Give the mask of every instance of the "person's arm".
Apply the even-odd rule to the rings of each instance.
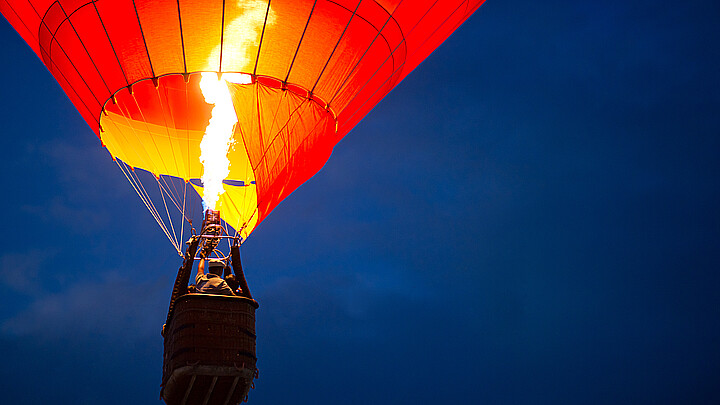
[[[239,247],[238,245],[231,246],[231,262],[236,278],[239,283],[239,289],[241,292],[237,295],[239,295],[252,299],[247,282],[245,278],[242,266]]]
[[[198,284],[200,279],[205,275],[205,267],[206,259],[202,256],[198,264],[197,272],[195,280],[196,280],[196,284]]]

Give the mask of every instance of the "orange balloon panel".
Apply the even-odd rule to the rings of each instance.
[[[205,102],[199,87],[200,72],[228,72],[249,74],[248,84],[228,84],[238,119],[234,132],[234,145],[229,152],[230,173],[223,186],[226,191],[219,201],[223,218],[246,237],[283,199],[324,166],[335,144],[353,128],[386,94],[476,10],[485,0],[100,0],[2,0],[0,11],[38,54],[79,111],[114,156],[132,167],[191,181],[203,175],[199,146],[214,106]],[[202,195],[201,183],[192,181],[195,190]]]

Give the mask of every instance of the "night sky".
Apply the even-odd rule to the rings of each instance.
[[[488,0],[461,28],[380,103],[336,148],[325,168],[283,202],[243,245],[244,266],[253,294],[261,305],[257,313],[259,377],[250,404],[720,404],[720,210],[720,3],[713,1],[570,1]],[[37,57],[3,18],[0,22],[0,110],[2,141],[0,168],[2,172],[0,258],[0,401],[4,404],[158,404],[162,359],[161,329],[180,259],[108,154]]]

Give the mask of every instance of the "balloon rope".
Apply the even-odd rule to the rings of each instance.
[[[166,226],[163,222],[154,206],[152,200],[146,192],[143,196],[144,187],[138,177],[137,184],[131,180],[132,176],[127,174],[131,172],[135,172],[128,169],[128,173],[124,169],[123,172],[128,180],[133,186],[136,192],[160,226],[177,251],[181,254],[178,243],[170,236]],[[126,111],[127,107],[124,104],[118,103],[119,109],[128,126],[139,141],[140,138],[137,131],[128,117],[130,113]],[[142,154],[136,152],[136,156],[138,157],[142,164],[149,167],[145,159]],[[140,142],[140,144],[145,152],[145,154],[150,154],[144,143]],[[124,131],[119,130],[116,132],[122,134],[125,139],[128,139]],[[113,121],[108,121],[113,125],[118,125]],[[129,166],[123,161],[123,165]]]
[[[132,170],[127,170],[122,166],[126,163],[120,164],[120,159],[114,159],[116,163],[131,185],[145,205],[148,210],[154,218],[178,252],[180,255],[181,253],[175,242],[170,235],[161,219],[154,208],[154,206],[150,200],[146,193],[141,192],[140,188],[142,185],[139,180],[132,176]]]
[[[187,194],[187,182],[184,182],[183,203],[181,213],[183,217],[183,219],[181,222],[181,233],[180,231],[181,239],[181,243],[183,239],[184,241],[184,225],[186,221],[187,217],[185,215],[186,200]]]
[[[133,120],[130,118],[132,115],[123,101],[117,99],[116,104],[123,117],[128,128],[130,128],[139,146],[140,144],[145,155],[151,155],[151,154],[146,147],[144,142],[141,142],[141,138],[132,122]],[[145,159],[139,151],[133,149],[134,155],[139,161],[136,167],[152,167],[151,162]],[[113,132],[121,135],[126,143],[131,144],[129,137],[124,130],[122,130],[114,120],[106,120],[115,127],[116,131]],[[126,150],[126,154],[130,157]]]
[[[156,215],[157,215],[156,220],[161,226],[175,248],[180,253],[179,242],[172,238],[169,231],[166,226],[163,222],[157,209],[155,209]],[[142,108],[141,108],[137,99],[134,94],[130,93],[133,101],[141,117],[141,120],[145,125],[147,129],[148,133],[151,133],[150,129],[144,115]],[[174,228],[173,222],[171,218],[167,209],[167,204],[165,200],[165,196],[163,193],[163,188],[158,177],[156,179],[160,188],[160,193],[164,204],[168,213],[168,218],[172,231],[174,235],[176,234]],[[163,154],[160,153],[158,146],[153,136],[151,134],[150,138],[152,142],[164,168],[168,169],[168,165],[163,158]],[[165,191],[179,210],[180,210],[179,205],[171,195],[170,197],[170,193],[167,189]],[[142,183],[137,179],[144,192],[147,194]],[[151,205],[155,208],[148,194],[147,200],[149,200]],[[123,114],[127,120],[129,120],[126,113],[123,110]],[[137,134],[131,124],[131,128],[133,128],[133,132],[137,135]],[[174,149],[173,154],[174,156]]]
[[[144,186],[135,172],[131,170],[130,174],[138,186],[138,189],[142,191],[142,195],[141,198],[146,201],[150,205],[148,207],[158,223],[172,242],[172,239],[169,234],[164,223],[151,199]]]
[[[153,214],[151,207],[150,209],[149,203],[142,194],[137,185],[134,181],[120,164],[119,159],[115,159],[115,161],[118,165],[128,181],[129,181],[131,185],[141,199],[153,216],[154,216],[154,212]]]
[[[170,233],[160,215],[157,209],[151,199],[143,184],[140,180],[136,173],[134,171],[130,173],[132,174],[144,194],[144,198],[149,204],[152,208],[151,212],[162,229],[179,254],[182,254],[176,241],[171,237]]]
[[[164,190],[168,197],[178,210],[178,211],[182,212],[182,209],[179,204],[179,197],[175,196],[170,190],[170,187],[164,177],[164,176],[160,175],[160,180],[159,178],[158,183],[159,183],[161,179],[164,184],[163,190]],[[174,183],[171,182],[170,184],[173,185],[174,190],[175,188]],[[175,191],[177,192],[177,188]]]
[[[168,195],[172,200],[178,211],[182,211],[179,205],[179,200],[180,200],[179,196],[180,194],[175,182],[172,180],[172,176],[163,176],[162,179],[169,193]],[[170,177],[171,179],[168,186],[168,177]],[[172,191],[171,189],[172,186]]]
[[[168,198],[172,201],[181,217],[180,222],[180,230],[178,242],[181,246],[184,239],[184,225],[186,221],[191,223],[191,219],[186,216],[186,206],[187,184],[183,179],[178,179],[183,182],[182,205],[180,205],[180,192],[171,177],[168,185],[168,176],[160,176],[161,179],[164,185],[162,188],[165,192]],[[174,191],[175,192],[171,192],[171,186]]]
[[[174,240],[169,233],[166,226],[163,221],[153,203],[136,174],[132,171],[124,171],[128,179],[131,183],[148,210],[156,221],[172,245],[178,250]]]
[[[181,242],[180,241],[177,236],[173,223],[172,219],[169,212],[165,197],[163,193],[163,188],[159,180],[159,178],[156,178],[158,185],[160,193],[165,209],[169,224],[173,234],[176,244],[174,244],[177,248]]]
[[[227,238],[228,246],[228,251],[230,251],[232,244],[231,245],[232,240],[231,238]],[[225,224],[226,226],[224,227],[227,233],[227,222],[225,222]],[[230,236],[229,234],[228,232],[228,236]]]

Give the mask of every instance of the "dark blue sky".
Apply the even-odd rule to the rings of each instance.
[[[489,1],[342,141],[323,170],[278,207],[242,247],[248,280],[260,305],[257,324],[260,377],[249,397],[252,404],[639,404],[720,403],[720,145],[719,6],[716,1]],[[0,384],[4,404],[158,404],[163,349],[160,332],[179,259],[114,163],[32,51],[4,20],[0,24],[0,111],[3,146],[0,151],[4,190],[0,195],[3,228],[0,255]]]

